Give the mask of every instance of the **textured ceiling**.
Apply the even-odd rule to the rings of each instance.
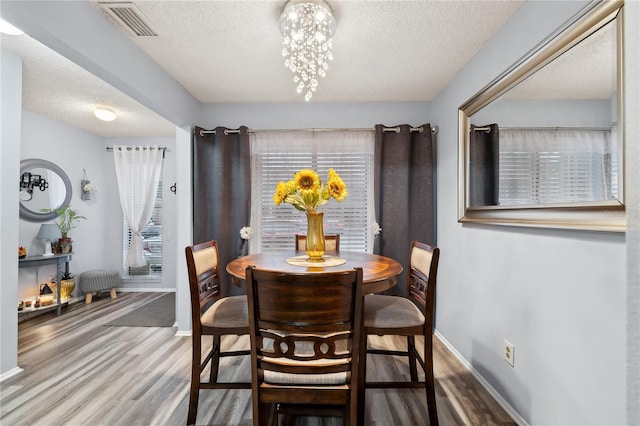
[[[616,21],[612,21],[605,26],[564,53],[518,85],[505,95],[505,99],[554,100],[560,99],[581,100],[610,100],[617,90],[616,27]]]
[[[320,80],[318,90],[312,100],[316,102],[357,102],[430,101],[494,34],[520,6],[522,2],[401,1],[330,1],[337,23],[333,43],[334,60],[330,64],[326,77]],[[197,99],[204,103],[243,102],[303,102],[302,96],[296,93],[291,72],[285,68],[281,54],[282,40],[278,26],[278,19],[284,3],[269,1],[214,1],[206,2],[138,1],[137,6],[157,33],[157,37],[130,37],[132,41],[158,63]]]
[[[388,1],[330,1],[337,23],[333,43],[334,59],[311,102],[400,102],[431,101],[524,2],[518,1]],[[143,0],[134,2],[149,22],[158,37],[137,37],[122,29],[123,33],[198,100],[203,103],[252,102],[305,102],[296,92],[291,73],[283,64],[278,19],[285,1],[167,1]],[[3,36],[0,40],[1,45],[23,57],[24,69],[24,109],[106,136],[153,136],[147,132],[171,135],[174,128],[167,121],[27,36]],[[119,119],[110,123],[99,122],[91,114],[94,104],[112,106],[118,111]],[[107,19],[119,26],[95,1],[90,3]]]
[[[175,126],[160,116],[57,53],[26,35],[14,36],[1,35],[0,42],[3,47],[18,54],[23,59],[23,109],[59,121],[104,137],[126,137],[165,136],[175,134]],[[112,122],[104,122],[96,118],[93,113],[96,106],[107,106],[117,111],[118,119]]]

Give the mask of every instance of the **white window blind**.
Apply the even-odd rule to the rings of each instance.
[[[530,129],[522,130],[500,129],[499,186],[499,205],[581,202],[613,199],[617,197],[617,156],[615,145],[611,143],[611,131],[606,130],[570,129],[557,130],[553,129]]]
[[[295,233],[306,234],[307,228],[306,215],[289,204],[274,205],[273,195],[278,182],[292,179],[295,172],[307,168],[317,171],[325,184],[329,168],[333,168],[342,178],[346,184],[349,195],[341,202],[331,199],[317,210],[324,213],[324,234],[340,234],[340,250],[363,251],[372,252],[373,246],[370,224],[374,219],[373,206],[373,133],[369,131],[296,132],[273,132],[255,133],[251,135],[252,175],[252,203],[251,226],[254,230],[254,235],[250,241],[250,252],[261,252],[288,249],[295,247]]]
[[[142,232],[144,252],[147,262],[146,266],[136,268],[130,267],[125,268],[123,272],[124,276],[161,276],[162,272],[162,205],[163,173],[161,170],[160,178],[153,210],[150,221]],[[127,258],[128,254],[131,237],[131,232],[125,219],[123,222],[123,262]]]

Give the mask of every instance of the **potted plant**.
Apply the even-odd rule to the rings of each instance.
[[[67,253],[71,252],[72,246],[72,242],[68,235],[70,230],[76,227],[78,221],[82,219],[86,219],[86,217],[79,215],[79,211],[72,209],[70,205],[67,205],[57,209],[42,209],[42,211],[47,212],[54,211],[57,215],[56,224],[60,231],[62,236],[59,240],[56,252],[63,253]]]
[[[72,297],[72,293],[75,287],[75,280],[73,274],[67,272],[63,272],[60,285],[61,291],[61,299],[67,299]]]

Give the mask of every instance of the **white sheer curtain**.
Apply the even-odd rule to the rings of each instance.
[[[150,219],[152,214],[161,171],[163,156],[163,151],[156,146],[119,146],[113,145],[115,167],[122,210],[132,234],[128,256],[124,263],[124,267],[140,267],[147,265],[144,253],[141,232],[146,226]]]

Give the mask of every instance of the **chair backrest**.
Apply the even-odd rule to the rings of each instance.
[[[252,376],[256,395],[264,390],[259,388],[265,383],[288,384],[300,387],[324,384],[329,385],[355,385],[362,324],[362,268],[357,268],[350,271],[303,274],[290,274],[247,267],[246,273],[252,358]],[[295,398],[302,398],[299,403],[304,402],[304,394],[291,391],[290,396],[295,403]]]
[[[325,252],[339,252],[340,234],[334,235],[325,235]],[[297,234],[295,235],[296,245],[296,250],[301,251],[305,251],[306,247],[306,235]]]
[[[421,307],[422,311],[425,316],[426,326],[433,326],[433,315],[435,299],[436,281],[440,249],[418,241],[413,241],[411,247],[409,259],[409,270],[407,276],[407,292],[408,298]]]
[[[185,248],[186,257],[190,288],[193,332],[200,332],[201,326],[200,319],[205,310],[217,300],[222,297],[220,276],[218,247],[215,239]]]

